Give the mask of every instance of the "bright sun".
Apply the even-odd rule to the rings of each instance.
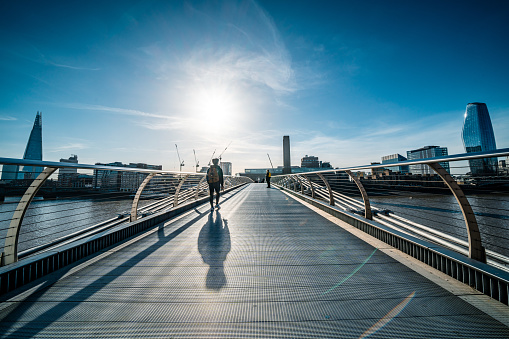
[[[205,87],[195,91],[192,96],[192,100],[191,104],[193,117],[196,119],[197,124],[201,125],[204,129],[211,130],[217,129],[231,124],[238,108],[234,93],[224,86],[211,86],[205,88]]]

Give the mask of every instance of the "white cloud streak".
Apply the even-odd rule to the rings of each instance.
[[[18,120],[17,118],[10,116],[0,116],[0,121],[13,121]]]

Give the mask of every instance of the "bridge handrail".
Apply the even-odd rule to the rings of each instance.
[[[405,166],[423,164],[438,163],[458,161],[479,159],[488,158],[509,156],[509,148],[504,148],[495,150],[479,152],[465,153],[430,158],[426,158],[415,160],[409,160],[391,163],[355,166],[321,170],[297,173],[292,174],[309,174],[326,173],[331,172],[331,173],[340,171],[343,172],[348,170],[352,171],[359,170],[373,169],[390,167]],[[276,175],[272,177],[282,176],[286,176],[287,174]]]
[[[0,259],[0,266],[7,265],[18,261],[18,254],[25,256],[39,250],[43,250],[62,242],[70,240],[68,235],[55,240],[55,244],[45,244],[18,253],[18,246],[21,227],[25,214],[32,200],[48,178],[55,174],[57,169],[68,168],[99,171],[124,172],[132,172],[146,175],[145,180],[139,185],[130,210],[130,217],[121,220],[133,222],[138,219],[138,210],[150,214],[163,209],[174,208],[187,200],[196,200],[207,188],[204,182],[206,173],[198,172],[192,172],[170,171],[132,167],[126,167],[103,165],[96,165],[19,159],[0,157],[0,164],[7,165],[30,166],[32,169],[38,167],[44,170],[33,180],[21,199],[11,219],[5,239],[5,243]],[[151,179],[157,177],[169,181],[169,184],[163,180],[161,192],[173,195],[162,198],[151,207],[147,205],[138,209],[138,203],[145,187]],[[225,175],[225,189],[236,187],[252,180],[246,177]],[[85,230],[74,232],[75,236],[85,233],[87,237],[96,229],[106,229],[119,223],[115,221],[105,226],[103,222]]]
[[[26,166],[41,167],[64,168],[89,169],[102,170],[122,171],[129,172],[145,173],[174,174],[185,174],[206,175],[206,173],[198,172],[171,171],[163,170],[147,169],[132,167],[124,167],[105,165],[97,165],[74,163],[57,162],[21,159],[0,157],[0,164],[9,165],[17,165]]]
[[[327,179],[323,174],[331,174],[335,175],[340,172],[347,173],[357,185],[358,189],[361,193],[365,208],[364,210],[366,219],[372,219],[372,211],[370,205],[369,198],[363,186],[361,181],[356,179],[354,171],[400,166],[421,165],[427,165],[439,176],[455,198],[463,215],[463,218],[467,229],[469,257],[476,260],[487,263],[486,251],[482,244],[481,237],[476,218],[468,200],[460,187],[455,180],[440,164],[447,162],[452,162],[479,159],[498,157],[509,156],[509,148],[500,149],[480,152],[466,153],[422,159],[401,161],[392,163],[365,165],[331,169],[325,169],[320,171],[304,172],[276,175],[273,176],[274,183],[291,189],[292,186],[294,191],[297,191],[296,183],[300,183],[302,192],[302,185],[309,186],[314,190],[313,185],[304,184],[299,180],[292,179],[303,175],[307,180],[309,175],[316,175],[324,184],[328,192],[330,206],[335,206],[335,198],[331,187]],[[286,178],[291,180],[293,184],[291,186]]]

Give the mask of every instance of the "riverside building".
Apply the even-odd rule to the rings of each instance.
[[[413,160],[434,158],[448,155],[448,151],[447,147],[431,146],[425,146],[425,147],[418,149],[407,151],[407,160]],[[428,165],[424,164],[418,164],[416,165],[410,165],[409,167],[410,173],[415,174],[436,174]],[[450,173],[450,167],[448,162],[440,162],[439,164],[448,172]]]
[[[466,108],[462,133],[462,139],[466,153],[489,151],[497,149],[491,119],[486,104],[476,102],[474,103],[469,103]],[[470,173],[474,176],[492,175],[497,173],[497,158],[487,158],[485,159],[479,159],[469,160]]]

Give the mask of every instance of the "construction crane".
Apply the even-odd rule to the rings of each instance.
[[[267,154],[268,158],[270,162],[272,168],[274,171],[274,168],[270,157],[268,153]]]
[[[216,151],[216,149],[215,149],[208,163],[209,168],[211,164],[211,162],[212,160]]]
[[[193,149],[194,156],[195,162],[195,172],[198,172],[199,165],[199,161],[197,161],[195,150]]]
[[[180,173],[182,171],[182,167],[184,167],[184,162],[183,160],[181,161],[179,153],[177,144],[175,144],[178,157],[179,161],[179,169]]]
[[[218,157],[220,161],[222,160],[222,156],[226,150],[227,150],[230,145],[231,145],[232,141],[230,141],[230,143],[228,145]]]

